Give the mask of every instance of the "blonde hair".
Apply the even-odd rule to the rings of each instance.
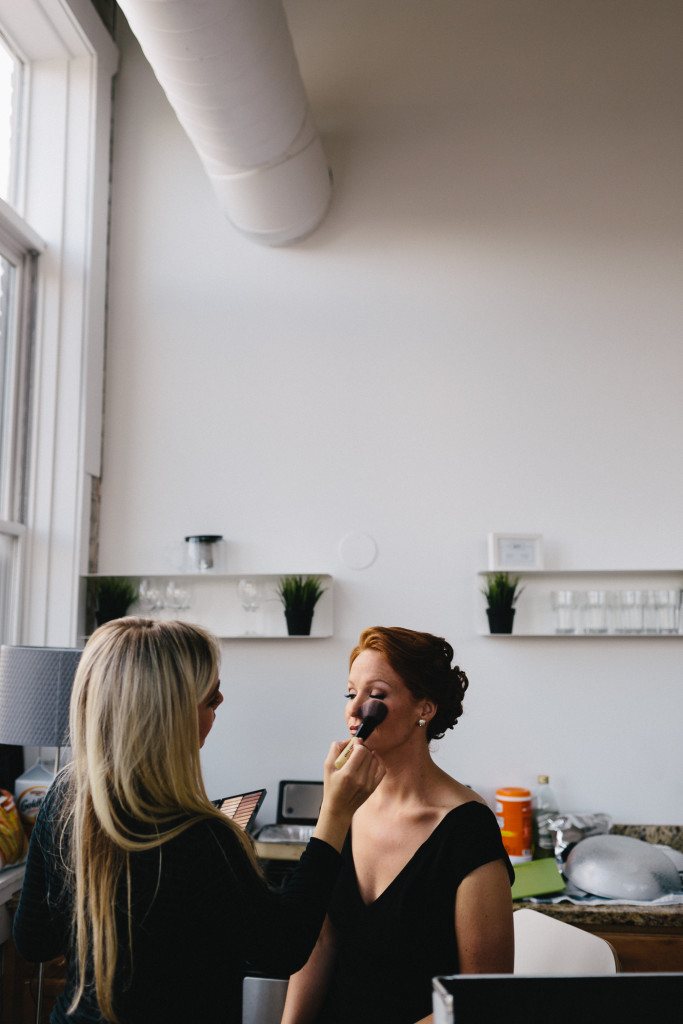
[[[71,780],[70,800],[65,801],[62,829],[74,891],[73,918],[79,982],[69,1012],[76,1009],[85,988],[88,957],[92,956],[96,997],[104,1017],[115,1022],[114,987],[119,945],[114,910],[119,886],[123,880],[128,909],[128,940],[131,969],[133,952],[130,907],[130,855],[135,852],[159,847],[202,819],[216,818],[234,831],[258,872],[253,845],[242,829],[224,817],[208,799],[201,774],[198,706],[215,685],[220,659],[218,640],[200,627],[177,621],[160,621],[129,617],[107,622],[93,633],[81,657],[71,693],[70,724],[73,761],[67,770]]]

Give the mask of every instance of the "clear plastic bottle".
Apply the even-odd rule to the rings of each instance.
[[[559,814],[559,807],[554,793],[549,784],[549,777],[545,775],[538,775],[539,784],[535,796],[533,815],[534,827],[534,859],[540,859],[554,856],[554,837],[548,828],[548,821]]]

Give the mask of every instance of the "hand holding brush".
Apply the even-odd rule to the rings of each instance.
[[[325,763],[323,800],[313,836],[326,842],[340,852],[348,832],[353,815],[378,786],[385,774],[386,768],[375,753],[359,743],[352,746],[341,771],[335,767],[335,763],[344,747],[343,743],[336,741],[331,746]]]

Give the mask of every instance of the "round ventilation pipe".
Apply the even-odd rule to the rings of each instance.
[[[331,178],[321,141],[313,122],[281,0],[119,0],[119,4],[153,71],[200,158],[226,216],[241,233],[262,244],[285,245],[311,234],[325,216],[331,199]]]

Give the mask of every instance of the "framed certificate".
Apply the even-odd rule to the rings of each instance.
[[[510,570],[538,570],[542,568],[542,536],[538,534],[508,534],[490,533],[488,537],[489,545],[489,570],[501,571]]]

